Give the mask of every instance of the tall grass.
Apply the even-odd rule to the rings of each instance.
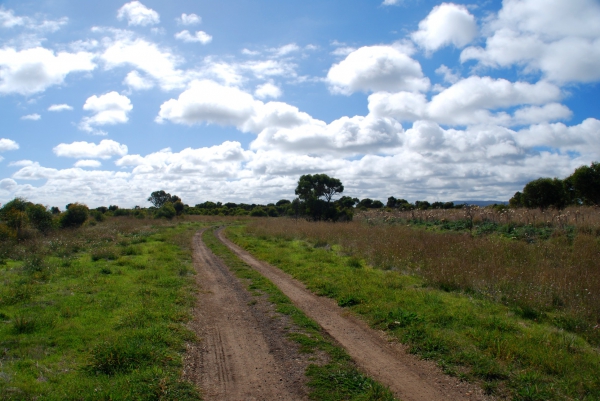
[[[547,319],[560,328],[581,333],[594,344],[600,343],[600,251],[600,237],[583,231],[571,238],[557,230],[549,240],[532,243],[513,240],[493,235],[474,237],[467,233],[435,232],[408,227],[404,225],[368,224],[360,221],[341,224],[299,221],[288,219],[254,220],[247,228],[250,234],[267,237],[274,236],[289,239],[306,239],[320,246],[327,244],[339,244],[344,253],[362,258],[373,267],[423,277],[429,285],[449,291],[461,291],[492,299],[513,307],[516,313],[531,319]]]

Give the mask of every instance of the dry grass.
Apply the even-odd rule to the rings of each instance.
[[[320,246],[327,244],[339,244],[344,252],[364,259],[373,267],[422,276],[431,285],[450,291],[454,290],[483,295],[511,306],[525,317],[536,319],[545,313],[550,313],[554,319],[566,320],[559,325],[566,329],[585,332],[596,338],[600,314],[600,238],[596,236],[600,223],[597,209],[588,208],[580,211],[567,210],[570,225],[576,219],[575,223],[590,230],[580,229],[573,239],[557,230],[550,239],[531,244],[491,235],[474,237],[466,233],[432,232],[396,224],[365,224],[364,220],[341,224],[329,223],[317,223],[288,219],[265,219],[251,222],[247,228],[252,234],[262,236],[276,236],[288,239],[306,239]],[[517,212],[512,219],[539,218],[537,212],[526,212],[524,217]],[[461,211],[451,211],[444,215],[449,218]]]

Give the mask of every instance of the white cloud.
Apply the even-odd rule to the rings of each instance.
[[[276,99],[282,96],[282,92],[280,88],[272,83],[268,82],[257,86],[254,94],[257,98],[261,99],[272,98]]]
[[[16,26],[20,26],[24,25],[26,21],[23,17],[15,16],[13,10],[6,10],[0,7],[0,25],[4,28],[11,28]]]
[[[523,125],[534,124],[560,120],[570,119],[573,113],[567,106],[557,103],[550,103],[540,107],[536,106],[525,107],[515,111],[514,114],[515,123]]]
[[[331,54],[336,56],[345,57],[356,50],[357,49],[353,47],[344,46],[336,48],[333,52],[332,50]]]
[[[393,5],[398,5],[402,3],[402,0],[384,0],[382,3],[382,5],[386,6]]]
[[[255,56],[260,54],[260,52],[258,51],[253,51],[246,48],[245,48],[241,51],[243,55]]]
[[[203,44],[208,44],[213,40],[212,36],[203,31],[197,31],[193,36],[188,30],[184,30],[180,32],[175,34],[175,38],[182,41],[187,42],[195,42]]]
[[[177,19],[178,23],[185,25],[189,25],[200,24],[202,20],[201,21],[201,17],[193,13],[191,14],[182,13],[181,17]]]
[[[290,43],[277,48],[270,49],[270,51],[274,53],[275,55],[280,57],[288,55],[288,54],[296,52],[300,50],[300,48],[297,44],[293,43]]]
[[[100,161],[94,160],[85,159],[83,160],[78,160],[74,165],[74,167],[82,168],[87,167],[93,168],[97,168],[101,167],[102,163]]]
[[[525,129],[519,131],[516,137],[520,145],[529,148],[538,146],[555,148],[559,150],[563,153],[572,152],[576,152],[586,156],[589,161],[596,160],[600,151],[600,120],[592,118],[588,118],[580,124],[572,126],[568,126],[563,123],[543,124],[533,125]]]
[[[498,14],[489,19],[484,28],[487,38],[485,47],[469,47],[462,52],[460,61],[477,60],[480,65],[495,68],[517,66],[522,67],[526,73],[541,71],[547,79],[561,83],[568,82],[592,82],[600,80],[600,71],[597,67],[600,63],[600,3],[594,0],[575,0],[568,2],[557,0],[546,1],[540,0],[506,0]]]
[[[419,30],[411,34],[411,38],[421,47],[430,52],[435,51],[444,46],[452,44],[457,47],[461,48],[470,43],[476,36],[478,32],[476,22],[474,16],[469,12],[465,6],[449,3],[442,3],[441,5],[435,6],[428,16],[419,23]]]
[[[60,52],[55,55],[53,51],[40,47],[17,51],[13,48],[7,47],[0,50],[0,93],[18,93],[24,95],[28,95],[44,91],[49,86],[62,84],[69,73],[84,71],[92,71],[96,66],[92,61],[95,57],[92,53],[84,52],[72,53]]]
[[[138,1],[132,1],[124,5],[118,10],[117,17],[120,21],[125,18],[128,20],[128,25],[138,26],[142,26],[158,24],[160,20],[159,14],[155,11],[148,8]]]
[[[451,83],[453,84],[457,82],[461,79],[460,74],[454,72],[449,68],[445,65],[442,64],[439,68],[435,70],[436,74],[443,75],[443,78],[445,82]]]
[[[252,96],[236,88],[226,87],[209,80],[191,82],[189,89],[180,94],[178,100],[172,99],[162,104],[156,122],[167,120],[177,123],[190,125],[203,122],[227,125],[240,126],[254,114],[256,103]]]
[[[2,190],[10,192],[14,190],[17,186],[17,184],[15,180],[9,178],[5,178],[5,179],[0,180],[0,190]]]
[[[155,44],[142,39],[134,39],[130,37],[119,37],[115,40],[106,42],[106,49],[100,57],[105,63],[105,68],[110,69],[122,66],[131,66],[144,72],[156,80],[163,89],[168,90],[184,87],[187,81],[184,71],[177,69],[177,65],[182,61],[169,51],[161,49]]]
[[[80,124],[80,128],[88,132],[94,132],[93,126],[112,125],[128,122],[128,118],[127,114],[131,111],[133,107],[128,96],[121,95],[113,91],[100,96],[94,95],[88,98],[85,103],[82,109],[96,113],[92,116],[83,118]]]
[[[332,66],[327,75],[327,80],[332,91],[337,93],[348,94],[358,91],[399,91],[403,90],[414,91],[423,91],[429,89],[429,80],[423,76],[420,64],[408,56],[404,50],[391,46],[365,46],[351,53],[341,62]]]
[[[33,114],[25,115],[21,117],[21,120],[27,120],[36,121],[41,119],[41,115],[40,115],[36,113]]]
[[[130,72],[129,72],[123,82],[126,85],[135,90],[145,90],[150,89],[154,87],[154,83],[152,80],[142,76],[135,70]]]
[[[54,112],[69,111],[73,110],[73,107],[67,104],[54,104],[50,106],[49,105],[48,111]]]
[[[82,159],[84,158],[95,159],[108,159],[114,156],[123,156],[127,154],[128,150],[127,146],[112,140],[103,140],[98,144],[82,141],[78,142],[74,142],[70,144],[62,143],[53,148],[53,152],[60,157],[66,157]]]
[[[18,143],[13,140],[5,138],[0,138],[0,152],[2,152],[19,149],[19,147]]]
[[[369,111],[378,116],[391,117],[406,121],[413,121],[423,119],[429,119],[441,124],[458,125],[490,124],[511,125],[523,123],[515,121],[511,115],[502,110],[521,105],[541,105],[558,100],[562,97],[560,89],[555,85],[542,81],[532,84],[525,82],[511,82],[504,79],[493,79],[489,77],[472,76],[461,80],[434,96],[429,102],[423,94],[404,92],[395,93],[379,92],[369,96]],[[523,111],[517,118],[522,119],[527,112]],[[492,114],[491,110],[500,110]]]

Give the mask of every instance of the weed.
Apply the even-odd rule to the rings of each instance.
[[[37,322],[35,318],[21,315],[14,316],[12,327],[15,334],[28,334],[32,333],[36,330]]]

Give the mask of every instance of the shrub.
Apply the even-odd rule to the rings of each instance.
[[[61,227],[65,228],[72,227],[79,227],[84,224],[87,219],[89,211],[88,207],[83,204],[76,203],[72,204],[69,204],[67,209],[61,218],[60,223]]]
[[[156,212],[155,217],[158,218],[164,218],[171,219],[177,215],[176,211],[172,203],[168,202],[167,202],[159,208]]]
[[[53,216],[51,212],[46,209],[46,207],[40,204],[35,204],[28,207],[26,212],[30,223],[37,229],[43,233],[47,233],[49,231],[53,228]]]

